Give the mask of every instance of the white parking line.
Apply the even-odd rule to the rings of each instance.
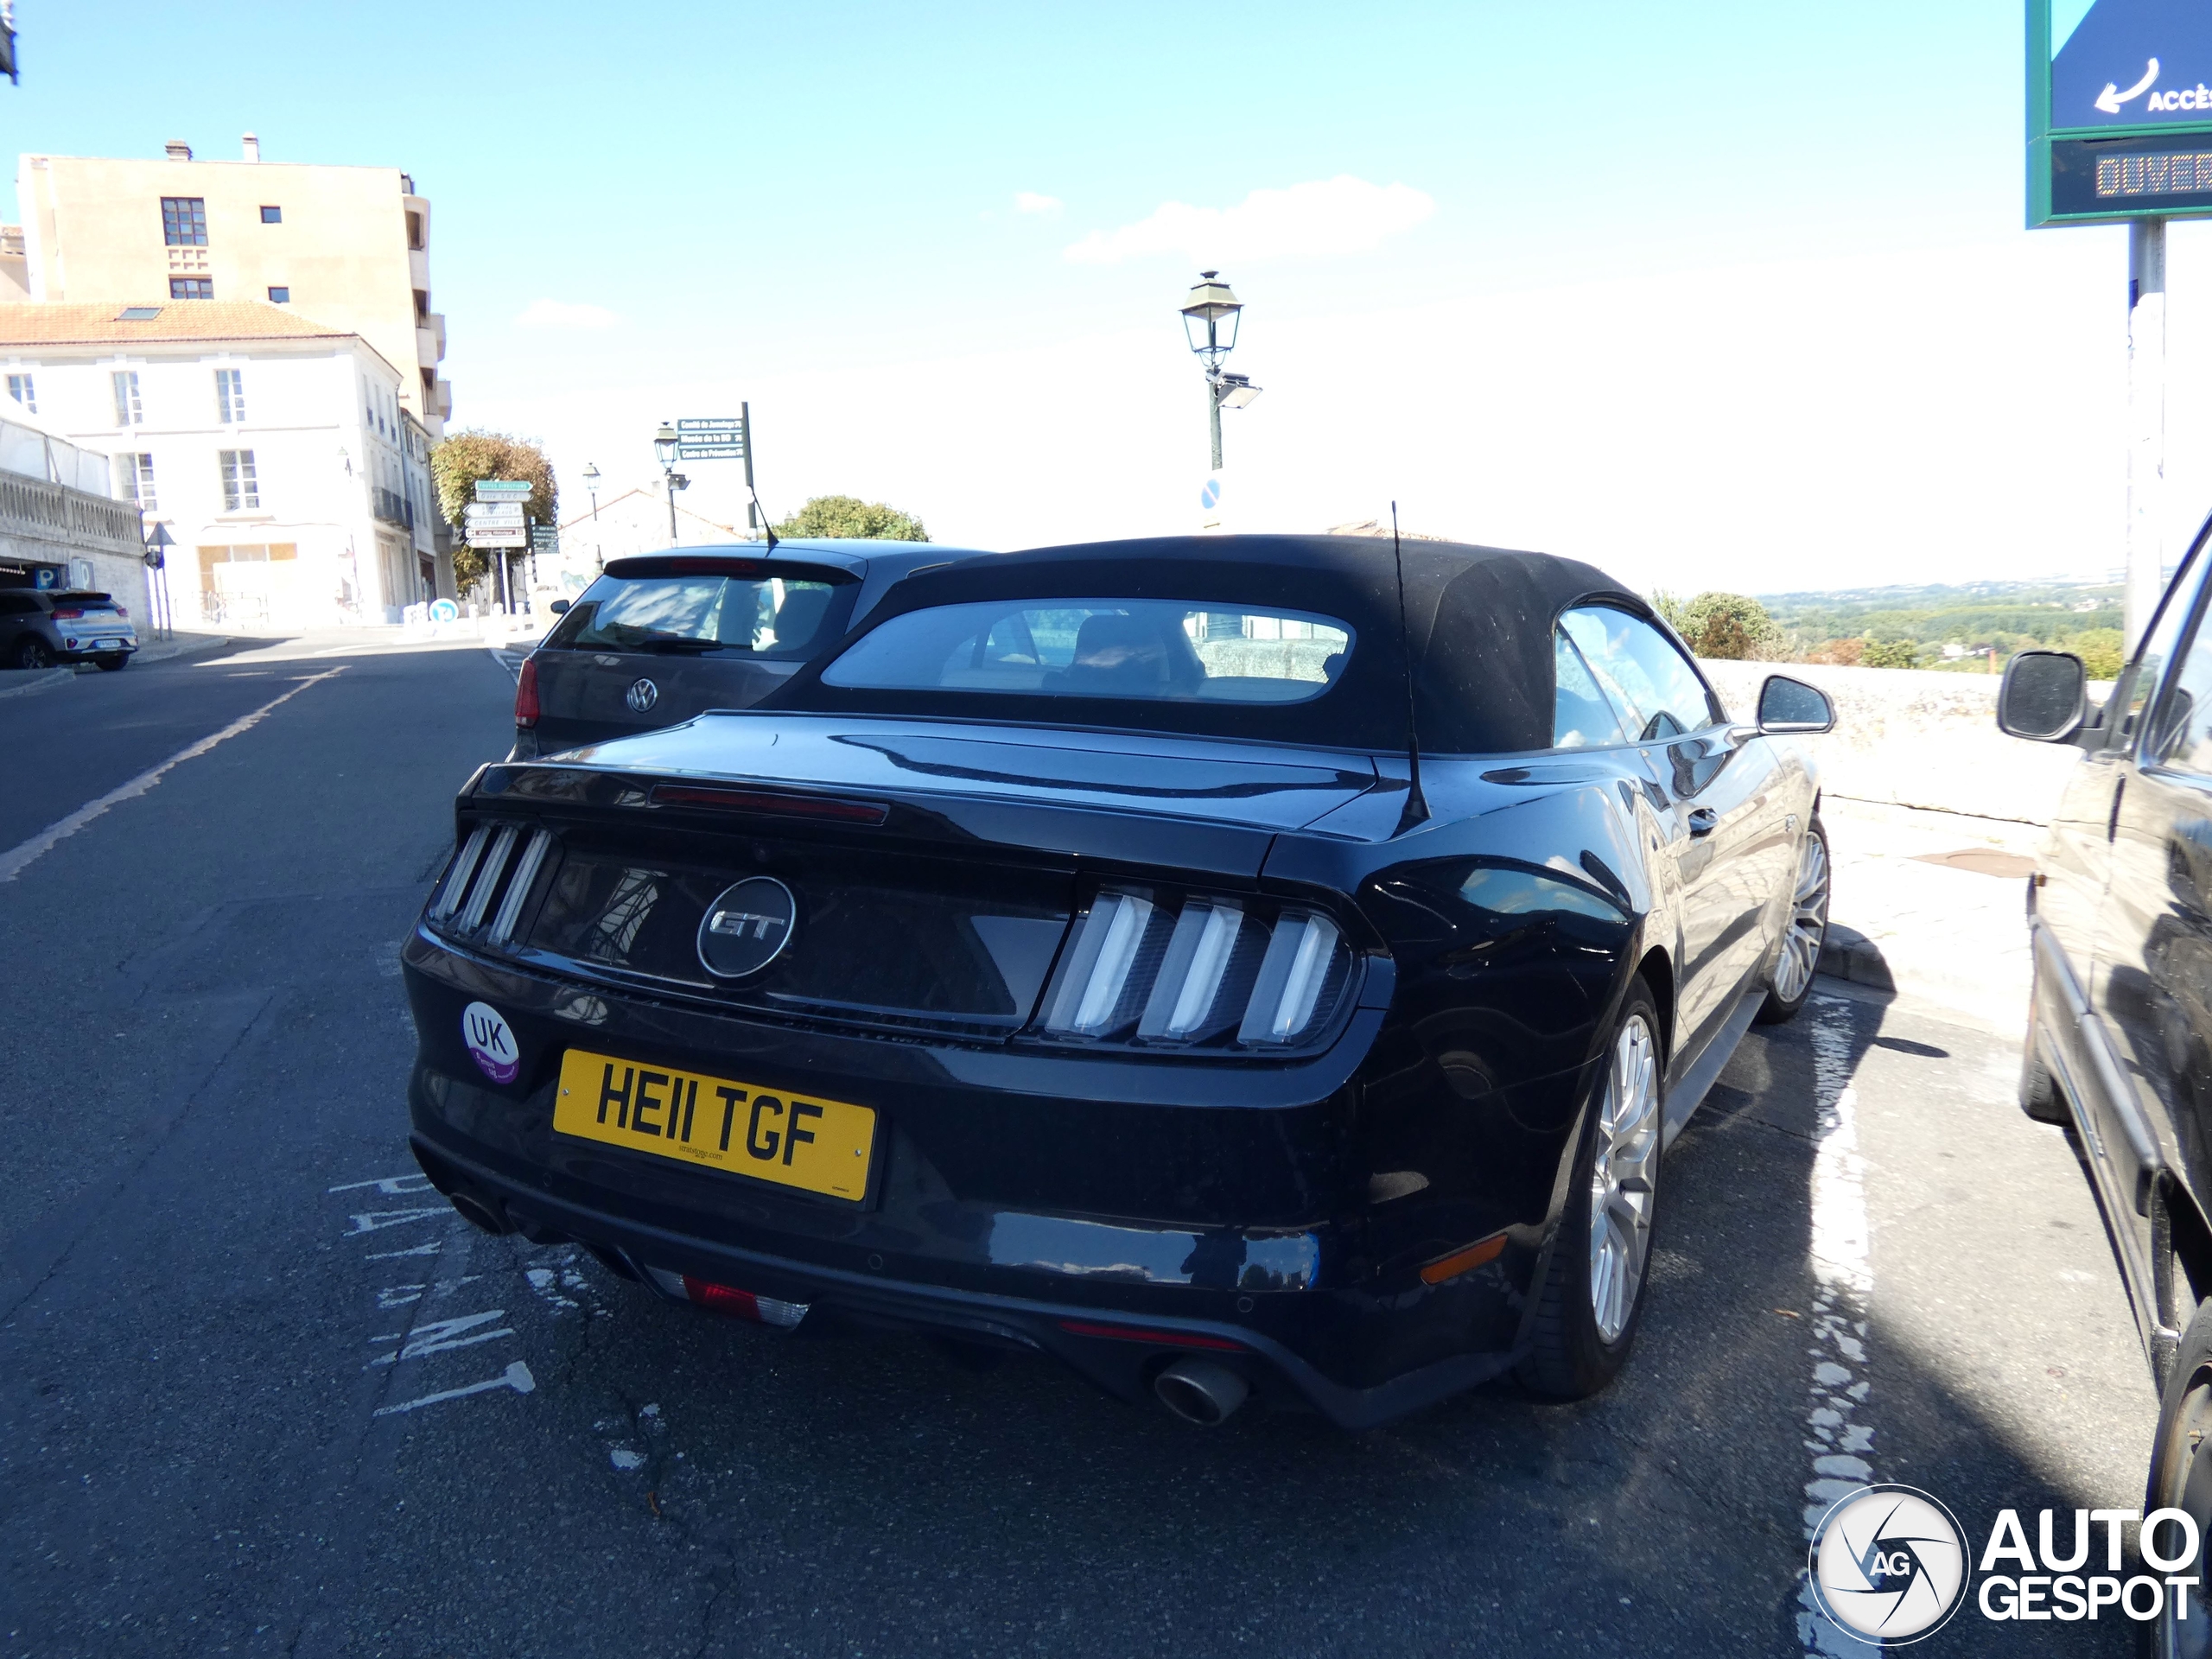
[[[1808,1544],[1820,1520],[1837,1500],[1872,1482],[1872,1426],[1863,1421],[1871,1389],[1866,1344],[1872,1283],[1864,1160],[1857,1144],[1855,1091],[1851,1084],[1852,1003],[1843,999],[1817,996],[1810,1033],[1817,1109],[1815,1159],[1810,1184],[1810,1258],[1815,1285],[1811,1321],[1813,1372],[1807,1419],[1807,1447],[1814,1452],[1802,1519]],[[1864,1656],[1870,1648],[1848,1637],[1819,1611],[1808,1574],[1801,1584],[1797,1630],[1807,1654]]]
[[[13,881],[21,871],[53,848],[121,802],[146,794],[172,768],[249,729],[282,704],[312,685],[346,671],[342,665],[301,681],[290,690],[217,732],[197,741],[123,785],[81,807],[0,856],[0,882]]]

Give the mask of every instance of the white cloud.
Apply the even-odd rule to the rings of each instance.
[[[1436,204],[1427,194],[1399,182],[1379,187],[1350,175],[1302,183],[1283,189],[1255,189],[1243,202],[1226,209],[1199,207],[1169,200],[1145,219],[1109,232],[1096,231],[1065,250],[1069,263],[1103,264],[1153,255],[1181,253],[1195,264],[1244,264],[1274,258],[1322,257],[1372,251],[1389,237],[1417,226],[1433,216]]]
[[[1014,200],[1015,210],[1023,214],[1052,213],[1059,212],[1065,206],[1060,200],[1051,195],[1026,191],[1016,192]]]
[[[516,326],[526,328],[556,330],[598,330],[619,326],[623,320],[611,310],[588,303],[566,302],[547,298],[535,299],[515,320]]]

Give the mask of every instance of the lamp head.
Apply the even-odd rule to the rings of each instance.
[[[1185,305],[1180,308],[1191,350],[1206,359],[1209,370],[1217,365],[1220,359],[1234,349],[1243,307],[1226,282],[1218,280],[1217,271],[1202,271],[1200,282],[1192,286]]]
[[[656,433],[653,442],[657,457],[664,468],[671,467],[677,458],[679,439],[676,429],[664,421]]]

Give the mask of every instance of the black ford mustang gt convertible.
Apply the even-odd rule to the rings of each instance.
[[[1540,1395],[1579,1398],[1605,1385],[1633,1342],[1665,1187],[1660,1159],[1753,1019],[1786,1019],[1807,999],[1826,921],[1828,867],[1813,769],[1792,737],[1832,723],[1820,691],[1770,677],[1755,722],[1732,722],[1677,641],[1642,601],[1592,567],[1541,555],[1358,538],[1245,537],[1098,543],[955,561],[906,577],[841,651],[802,670],[766,705],[477,773],[457,800],[457,848],[403,955],[420,1046],[410,1090],[414,1150],[434,1184],[479,1226],[585,1244],[612,1269],[665,1295],[804,1332],[859,1324],[1055,1355],[1112,1393],[1217,1422],[1251,1395],[1367,1426],[1510,1370]]]

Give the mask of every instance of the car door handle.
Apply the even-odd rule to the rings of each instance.
[[[1689,835],[1694,838],[1701,838],[1712,833],[1719,821],[1717,812],[1710,808],[1695,808],[1688,816]]]

